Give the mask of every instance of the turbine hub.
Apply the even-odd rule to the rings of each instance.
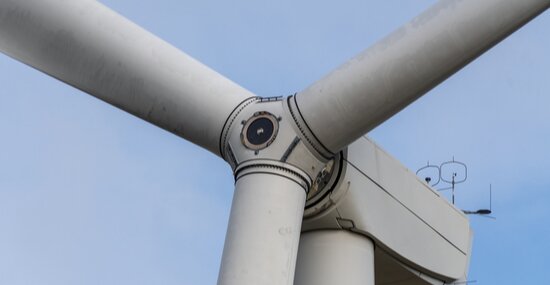
[[[275,174],[284,176],[297,182],[308,192],[325,167],[328,159],[317,152],[303,135],[294,117],[286,100],[281,97],[260,98],[256,97],[242,102],[228,118],[221,136],[220,151],[223,157],[231,166],[237,179],[247,174],[258,172]]]

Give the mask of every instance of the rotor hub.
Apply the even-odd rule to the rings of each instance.
[[[304,137],[291,113],[287,102],[281,97],[260,98],[256,97],[242,102],[229,117],[225,125],[220,144],[222,156],[231,166],[237,179],[247,174],[255,172],[271,173],[284,176],[297,182],[308,192],[316,180],[325,167],[328,160],[313,149]]]

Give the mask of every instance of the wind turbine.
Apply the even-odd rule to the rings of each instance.
[[[215,73],[96,3],[85,1],[67,4],[59,1],[3,1],[1,7],[0,50],[18,59],[116,106],[177,134],[223,157],[232,165],[237,179],[235,197],[219,284],[291,284],[306,192],[312,193],[309,201],[320,201],[331,188],[323,189],[315,188],[315,180],[338,186],[340,181],[331,181],[330,170],[341,169],[325,165],[345,147],[428,90],[549,6],[548,1],[487,1],[482,3],[451,1],[443,1],[399,31],[304,91],[286,98],[259,98]],[[464,257],[456,268],[433,268],[400,251],[368,229],[356,228],[354,219],[333,219],[343,231],[316,232],[307,224],[310,230],[301,244],[306,250],[315,244],[315,239],[334,238],[338,241],[330,244],[335,247],[355,242],[364,250],[359,257],[363,268],[368,268],[368,257],[373,255],[373,240],[406,266],[439,280],[450,281],[460,279],[455,273],[465,269]],[[359,139],[331,165],[336,166],[352,162],[351,151],[385,157],[371,141]],[[330,272],[329,261],[347,257],[334,255],[319,259],[320,265],[313,271]],[[305,269],[299,279],[306,284],[319,277]],[[372,281],[373,275],[357,276],[357,281]],[[359,212],[358,220],[371,218]],[[314,254],[304,253],[301,258],[310,259]],[[357,169],[367,172],[368,164]],[[318,215],[328,215],[320,208]],[[468,230],[455,235],[469,235]],[[343,210],[353,210],[353,204]],[[352,185],[359,183],[350,178]]]

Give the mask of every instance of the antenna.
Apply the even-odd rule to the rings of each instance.
[[[420,168],[416,172],[417,176],[423,177],[426,183],[433,187],[441,182],[441,181],[450,185],[451,186],[435,189],[438,191],[452,190],[451,199],[453,206],[455,203],[455,193],[456,185],[465,182],[468,176],[468,169],[465,163],[455,160],[454,155],[452,160],[441,163],[439,166],[432,164],[428,161],[426,165]],[[496,219],[495,217],[489,216],[492,212],[492,184],[489,184],[489,208],[484,208],[476,210],[461,210],[468,215],[478,215],[489,218]],[[437,169],[437,181],[430,184],[433,176],[420,176],[420,174],[426,174],[429,169]]]
[[[469,280],[465,281],[459,281],[451,283],[448,284],[468,284],[477,283],[477,280]]]
[[[493,185],[489,184],[489,211],[493,212]]]
[[[420,176],[425,179],[423,180],[432,187],[434,187],[441,182],[441,173],[440,166],[431,164],[428,160],[427,164],[416,171],[416,175],[419,176],[421,174],[425,174],[426,176]],[[427,172],[431,170],[437,170],[437,173],[433,173],[431,175]],[[436,179],[434,183],[434,177],[437,177],[437,181]]]
[[[452,185],[446,188],[440,189],[437,191],[442,191],[452,189],[452,204],[455,205],[455,188],[456,184],[464,183],[467,179],[467,167],[465,163],[455,160],[454,155],[452,161],[443,162],[440,166],[441,180],[447,183]],[[451,169],[451,179],[446,178],[444,174],[446,173],[445,169],[449,168]],[[463,176],[459,176],[459,173],[463,173]]]
[[[424,180],[433,188],[441,182],[444,182],[451,185],[451,186],[441,188],[435,190],[440,191],[452,190],[452,196],[451,200],[453,205],[455,204],[455,192],[456,184],[464,183],[467,179],[467,166],[465,163],[455,160],[454,155],[452,160],[443,162],[439,165],[433,165],[428,161],[426,166],[422,167],[417,170],[416,174],[426,174],[428,170],[433,169],[437,170],[436,175],[428,176],[424,176]],[[433,180],[431,176],[437,176],[437,180],[433,183],[429,183]],[[450,176],[446,175],[450,173]]]
[[[466,214],[468,214],[479,215],[487,218],[496,219],[496,217],[490,216],[488,215],[492,214],[492,184],[490,184],[489,191],[489,209],[479,209],[475,211],[465,210],[462,211]]]

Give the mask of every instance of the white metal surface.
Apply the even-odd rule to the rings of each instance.
[[[302,177],[298,183],[305,184],[303,188],[308,189],[326,162],[319,160],[315,155],[315,151],[307,148],[307,144],[296,128],[296,124],[282,97],[273,97],[271,98],[253,98],[244,102],[235,110],[227,121],[226,127],[223,132],[221,142],[223,158],[228,162],[236,175],[242,168],[248,168],[253,165],[270,165],[276,167],[284,167]],[[266,147],[254,148],[246,145],[243,134],[244,129],[248,129],[248,123],[256,118],[263,116],[258,114],[268,114],[275,118],[276,124],[274,139]]]
[[[296,99],[304,119],[314,135],[323,146],[334,153],[348,145],[399,111],[457,71],[550,6],[550,0],[443,0],[387,37],[298,94]]]
[[[178,135],[219,155],[219,137],[226,119],[239,103],[253,94],[232,82],[96,1],[90,0],[1,0],[0,5],[0,51],[98,98]]]
[[[362,235],[343,230],[322,230],[303,233],[300,239],[300,246],[298,256],[298,262],[296,270],[296,280],[295,285],[335,285],[339,284],[352,285],[375,285],[374,252],[374,244],[370,239]]]
[[[471,249],[471,233],[467,217],[396,160],[366,138],[361,138],[349,146],[344,156],[344,164],[340,180],[329,195],[318,205],[314,213],[307,209],[308,218],[304,220],[303,231],[308,231],[320,229],[345,229],[360,233],[372,238],[378,247],[382,248],[396,259],[423,274],[448,282],[458,280],[466,275]]]
[[[236,173],[236,186],[218,284],[227,285],[268,285],[293,284],[306,192],[333,153],[341,149],[400,110],[541,12],[550,6],[550,0],[444,0],[390,36],[290,100],[278,98],[249,99],[252,94],[98,3],[90,0],[1,0],[0,5],[0,50],[48,74],[224,157]],[[370,141],[361,139],[349,146],[344,162],[345,168],[331,193],[322,199],[305,222],[305,230],[334,229],[339,231],[317,231],[304,233],[297,284],[339,284],[343,279],[348,284],[373,284],[375,258],[373,241],[397,264],[425,283],[465,280],[471,247],[469,223],[462,213],[447,202]],[[259,144],[243,143],[243,127],[249,127],[259,115],[263,111],[277,127],[272,139]]]
[[[244,175],[237,180],[224,249],[218,282],[219,285],[293,285],[294,274],[306,192],[298,183],[285,177],[283,172],[278,172],[265,173],[271,170],[259,168],[255,171]]]

